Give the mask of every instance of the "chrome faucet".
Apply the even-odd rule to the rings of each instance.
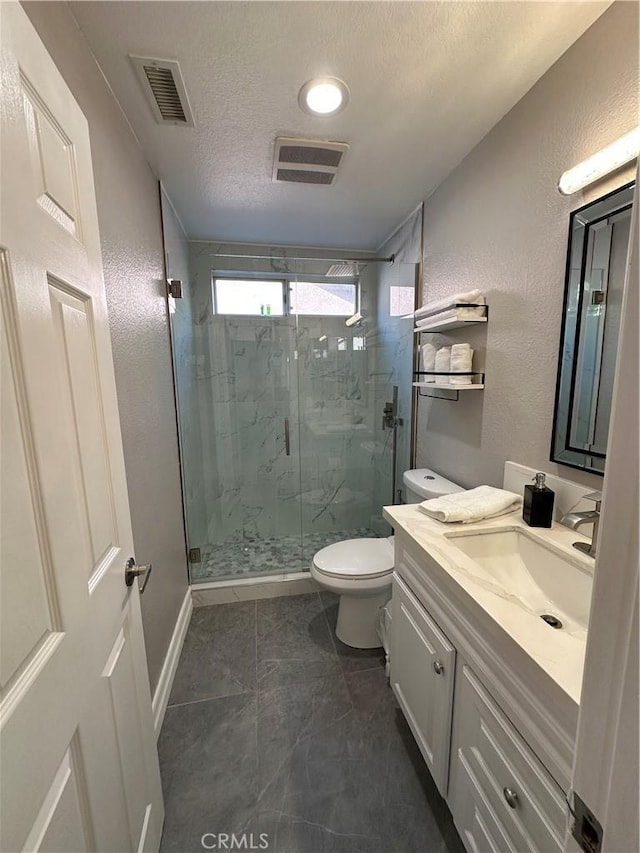
[[[581,512],[572,512],[564,515],[559,522],[573,530],[576,530],[584,524],[593,523],[593,528],[592,539],[591,543],[579,542],[573,543],[573,547],[582,552],[590,556],[595,558],[596,550],[602,498],[602,493],[598,490],[583,496],[587,499],[595,501],[595,509]]]

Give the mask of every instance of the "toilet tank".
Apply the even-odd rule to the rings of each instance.
[[[457,492],[466,491],[458,485],[427,468],[406,470],[403,475],[403,480],[406,503],[419,503],[425,500]]]

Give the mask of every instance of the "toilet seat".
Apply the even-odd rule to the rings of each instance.
[[[320,574],[332,578],[356,581],[378,579],[392,574],[394,564],[394,553],[392,539],[380,538],[363,538],[341,541],[325,547],[316,553],[313,559],[313,567]]]

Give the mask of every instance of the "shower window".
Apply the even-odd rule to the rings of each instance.
[[[213,310],[216,315],[271,316],[300,315],[304,316],[349,317],[356,313],[358,302],[358,281],[335,282],[303,280],[242,278],[234,277],[213,277]]]
[[[220,315],[280,316],[284,315],[284,295],[283,282],[278,280],[253,280],[214,278],[213,283],[214,313]]]

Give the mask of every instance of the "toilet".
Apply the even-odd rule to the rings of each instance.
[[[394,557],[394,536],[386,538],[365,538],[345,540],[325,547],[316,553],[311,564],[311,575],[320,586],[340,595],[336,632],[337,638],[350,647],[365,649],[378,647],[382,644],[377,631],[377,620],[379,609],[390,599]],[[403,480],[406,503],[419,503],[425,500],[461,491],[461,487],[429,469],[424,468],[404,471]]]

